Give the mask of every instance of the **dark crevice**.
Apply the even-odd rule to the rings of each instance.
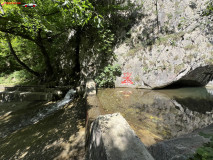
[[[190,87],[201,87],[206,86],[196,81],[192,80],[180,80],[178,81],[173,83],[163,88],[166,89],[173,89],[177,88]]]

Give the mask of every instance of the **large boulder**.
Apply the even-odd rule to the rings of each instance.
[[[154,160],[147,150],[143,143],[140,140],[136,135],[127,122],[120,114],[116,113],[117,114],[99,116],[93,123],[92,126],[91,135],[90,139],[88,152],[87,157],[87,159],[92,160],[142,160],[140,159],[147,160]]]
[[[115,48],[114,52],[117,56],[118,62],[115,62],[121,65],[122,73],[121,77],[117,77],[115,84],[116,87],[153,88],[162,88],[170,85],[191,86],[205,86],[209,81],[213,79],[213,31],[212,29],[213,23],[210,23],[213,18],[201,16],[201,14],[206,7],[208,0],[199,1],[183,0],[160,0],[156,1],[144,0],[142,11],[143,15],[128,33],[126,39]],[[129,73],[129,78],[127,81],[124,73]]]
[[[209,140],[211,139],[201,135],[212,135],[213,133],[213,124],[205,128],[201,129],[189,134],[181,136],[180,137],[165,141],[161,142],[150,147],[149,146],[149,150],[155,159],[156,160],[184,160],[188,159],[193,156],[193,155],[199,147],[203,146],[204,143],[207,143],[211,141]]]

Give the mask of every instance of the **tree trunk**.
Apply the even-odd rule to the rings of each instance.
[[[76,42],[75,53],[75,57],[74,62],[75,60],[74,64],[75,62],[74,71],[75,75],[78,82],[80,79],[80,68],[81,70],[80,65],[80,56],[79,58],[80,54],[80,50],[81,38],[82,29],[79,27],[78,26],[76,33]]]
[[[160,28],[159,22],[159,18],[158,13],[159,15],[158,8],[158,0],[155,0],[156,14],[157,14],[156,16],[157,26],[157,30],[159,34]]]
[[[34,71],[28,67],[25,63],[20,60],[16,54],[12,46],[10,38],[8,33],[5,34],[7,40],[8,46],[10,50],[11,53],[19,64],[25,69],[29,72],[37,77],[40,77],[40,74],[39,73]]]
[[[43,56],[44,56],[44,60],[46,67],[47,74],[46,74],[48,77],[53,75],[53,70],[50,60],[50,58],[46,50],[46,49],[43,44],[41,36],[40,32],[41,34],[41,28],[38,33],[38,35],[36,43],[40,49]]]

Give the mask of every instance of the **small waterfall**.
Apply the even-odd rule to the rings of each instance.
[[[40,110],[38,110],[37,114],[35,114],[27,118],[21,120],[21,122],[15,122],[12,126],[5,130],[0,132],[0,137],[5,137],[11,133],[29,125],[37,123],[41,120],[52,114],[58,110],[63,108],[63,106],[67,104],[73,100],[75,95],[76,91],[72,89],[70,89],[66,94],[63,100],[60,101],[55,104],[48,107],[43,108]]]
[[[40,120],[51,114],[57,110],[62,108],[65,105],[72,101],[76,92],[75,90],[71,89],[66,93],[66,94],[63,100],[62,100],[58,102],[52,106],[44,109],[45,110],[41,110],[39,113],[38,112],[36,116],[31,119],[31,122],[36,123]]]

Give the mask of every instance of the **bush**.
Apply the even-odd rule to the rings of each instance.
[[[207,8],[206,8],[202,14],[204,16],[206,16],[213,15],[213,2],[211,1],[209,1],[208,4]]]
[[[206,138],[210,138],[210,142],[203,145],[202,147],[198,148],[196,152],[193,157],[189,158],[189,160],[212,160],[213,158],[213,134],[208,134],[200,133],[200,135]]]
[[[121,69],[119,65],[109,65],[105,67],[103,71],[99,74],[95,80],[96,84],[97,82],[98,87],[105,87],[107,88],[114,87],[114,81],[116,80],[116,76],[120,76],[121,74]]]
[[[3,73],[0,74],[0,84],[5,85],[11,85],[22,84],[27,82],[32,78],[32,74],[31,76],[27,71],[23,70],[19,70],[21,71],[16,71],[12,73],[9,74]]]

